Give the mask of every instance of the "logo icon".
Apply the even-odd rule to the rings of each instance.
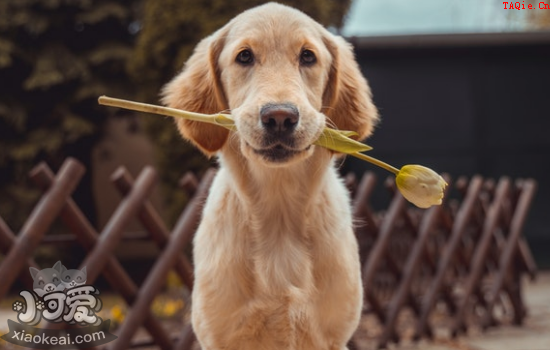
[[[93,347],[110,342],[118,337],[109,332],[110,320],[105,321],[95,313],[101,310],[102,304],[99,290],[93,286],[86,284],[87,274],[86,267],[80,269],[67,269],[59,260],[50,268],[45,268],[41,270],[31,267],[30,272],[33,279],[33,291],[23,290],[19,294],[24,300],[17,300],[12,305],[13,311],[17,313],[17,322],[8,319],[9,332],[1,337],[5,341],[29,348],[44,349],[49,349],[53,347],[57,349],[79,349]],[[32,327],[39,324],[42,319],[52,323],[67,323],[66,327],[51,329],[47,327],[45,329]]]

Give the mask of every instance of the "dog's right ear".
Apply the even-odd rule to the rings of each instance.
[[[355,59],[352,46],[341,37],[330,34],[324,30],[324,40],[326,45],[332,56],[333,60],[329,75],[329,80],[324,95],[324,100],[323,104],[328,107],[324,112],[337,128],[337,129],[353,131],[358,133],[358,139],[361,140],[369,136],[372,132],[374,126],[379,119],[377,109],[372,100],[372,96],[370,88],[360,69],[358,64]]]
[[[185,64],[184,68],[172,81],[165,85],[162,92],[162,102],[169,107],[199,113],[212,114],[220,112],[228,108],[219,77],[218,59],[224,43],[224,36],[219,31],[204,39],[198,44],[194,52]],[[189,140],[209,157],[223,147],[228,137],[229,131],[222,127],[200,122],[178,119],[176,123],[179,130],[183,137]]]
[[[40,270],[37,269],[33,267],[30,267],[29,270],[33,279],[34,280],[36,276],[39,272]]]

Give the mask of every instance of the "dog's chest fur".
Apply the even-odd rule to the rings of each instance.
[[[362,296],[356,243],[352,230],[348,195],[332,167],[320,167],[323,176],[286,178],[275,171],[270,174],[252,174],[246,181],[251,181],[261,175],[265,181],[278,182],[267,186],[269,192],[259,184],[248,183],[241,190],[223,168],[213,184],[204,214],[209,219],[202,222],[195,240],[196,289],[201,291],[193,294],[193,321],[195,330],[208,348],[216,349],[324,349],[329,343],[339,349],[339,341],[350,337],[349,331],[358,321]],[[304,167],[305,176],[312,170]],[[311,178],[317,178],[319,183],[313,183]]]

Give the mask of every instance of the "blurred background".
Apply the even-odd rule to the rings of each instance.
[[[174,191],[180,176],[189,169],[200,174],[212,164],[178,136],[170,119],[135,114],[97,105],[97,96],[106,95],[158,104],[159,89],[178,71],[199,40],[216,30],[241,11],[264,2],[257,0],[1,0],[0,5],[0,215],[16,233],[41,194],[27,179],[27,172],[42,159],[56,170],[67,156],[74,156],[86,165],[87,171],[73,197],[99,231],[105,225],[119,200],[109,181],[109,175],[121,164],[135,174],[149,163],[160,171],[161,185],[154,195],[154,201],[167,221],[173,223],[187,201],[184,191]],[[540,1],[523,1],[524,9],[507,9],[501,0],[343,0],[290,0],[281,2],[301,9],[337,33],[346,37],[355,47],[357,58],[372,88],[382,121],[369,142],[374,148],[371,154],[397,166],[409,163],[419,163],[454,176],[479,174],[489,177],[533,177],[539,181],[539,189],[524,233],[540,267],[550,267],[550,226],[547,218],[550,207],[550,185],[546,178],[550,172],[550,58],[550,9],[539,9]],[[349,158],[341,167],[342,173],[372,170],[385,177],[384,173],[367,164]],[[385,204],[382,194],[375,194],[374,207],[383,208]],[[146,249],[125,249],[126,254],[147,254]]]

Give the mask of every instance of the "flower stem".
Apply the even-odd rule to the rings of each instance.
[[[204,122],[219,125],[231,129],[233,126],[231,121],[225,121],[222,114],[212,115],[190,112],[172,108],[149,104],[131,101],[105,96],[101,96],[98,100],[99,104],[142,112],[164,115],[172,117],[181,118],[200,122]]]
[[[99,104],[110,106],[117,107],[143,112],[163,115],[219,125],[230,130],[235,130],[234,122],[230,115],[220,114],[209,115],[184,111],[177,109],[155,105],[102,96],[98,100]],[[328,146],[324,141],[321,146],[341,152],[349,154],[355,157],[374,164],[384,169],[397,175],[400,171],[392,166],[382,161],[359,152],[346,152],[342,147],[336,148]],[[339,135],[336,131],[328,129],[327,132],[331,139],[337,136],[341,136],[344,140],[347,139],[347,135]],[[358,144],[365,150],[371,149],[367,145]],[[353,139],[348,142],[354,143]],[[342,140],[338,140],[342,144]],[[346,145],[348,149],[350,145]]]
[[[382,168],[396,175],[399,173],[399,169],[396,168],[384,162],[370,156],[357,152],[353,152],[355,153],[349,153],[350,155],[365,161],[369,162]]]

